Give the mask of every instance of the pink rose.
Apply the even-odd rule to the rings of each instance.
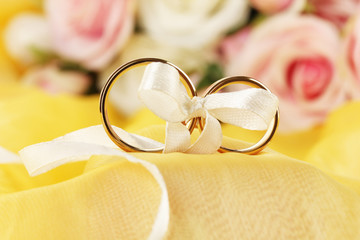
[[[343,72],[343,77],[350,80],[349,83],[349,89],[348,87],[350,97],[358,99],[360,98],[360,14],[350,22],[349,26],[348,31],[345,35],[343,52],[341,61]]]
[[[286,131],[300,130],[322,122],[330,111],[344,101],[344,86],[339,77],[335,65],[340,44],[338,33],[334,26],[316,17],[291,15],[284,15],[273,17],[254,28],[249,35],[245,44],[233,54],[226,63],[226,69],[227,75],[245,75],[253,77],[263,82],[279,97],[281,114],[280,129]]]
[[[353,15],[359,11],[360,0],[324,0],[309,0],[309,4],[313,7],[314,13],[320,17],[330,21],[334,23],[337,27],[341,27],[344,25],[351,15]]]
[[[236,33],[233,34],[223,39],[219,46],[219,53],[221,57],[222,57],[224,61],[228,61],[232,59],[242,48],[245,44],[251,32],[251,27],[246,27]]]
[[[90,69],[99,69],[104,67],[114,56],[124,44],[130,35],[133,28],[133,1],[129,0],[104,0],[100,1],[96,0],[65,0],[61,1],[55,0],[48,0],[46,3],[46,10],[55,49],[60,55],[73,61],[80,63]]]
[[[299,12],[303,9],[305,4],[305,0],[250,0],[251,5],[256,9],[261,12],[265,14],[275,14],[275,13],[287,11],[292,12]]]
[[[86,74],[78,71],[62,70],[59,67],[56,63],[51,63],[44,66],[40,66],[31,68],[26,72],[22,79],[22,82],[27,85],[35,86],[43,90],[48,93],[53,94],[59,94],[63,93],[70,94],[82,94],[86,92],[89,88],[91,84],[91,78]]]

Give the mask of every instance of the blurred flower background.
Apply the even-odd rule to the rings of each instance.
[[[255,78],[264,83],[279,97],[281,117],[280,130],[285,133],[310,129],[322,124],[333,110],[347,102],[357,100],[360,96],[360,1],[356,0],[203,0],[45,0],[23,0],[11,1],[1,0],[0,23],[2,38],[0,49],[0,82],[12,81],[35,86],[51,94],[63,93],[81,95],[98,93],[111,72],[127,61],[142,57],[160,57],[172,62],[189,74],[198,89],[204,88],[224,76],[237,75],[246,75]],[[140,80],[139,75],[131,74],[122,79],[120,84],[113,89],[111,99],[120,113],[130,116],[136,112],[140,106],[137,100],[136,90]]]

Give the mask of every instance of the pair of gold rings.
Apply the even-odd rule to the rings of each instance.
[[[121,66],[110,75],[100,94],[100,111],[103,125],[107,134],[113,142],[123,150],[129,152],[162,152],[164,148],[145,149],[141,149],[126,142],[119,137],[114,130],[108,118],[106,102],[111,88],[119,77],[130,70],[137,67],[144,66],[151,63],[156,62],[167,64],[175,68],[179,73],[181,82],[185,87],[190,98],[197,96],[197,92],[190,78],[177,66],[165,60],[157,58],[141,58],[128,62]],[[258,142],[247,148],[243,149],[232,149],[222,146],[220,147],[219,152],[235,152],[253,154],[260,152],[270,141],[274,135],[278,125],[279,119],[279,112],[277,109],[276,113],[263,137]],[[224,78],[217,81],[208,87],[208,88],[205,92],[204,97],[210,94],[216,93],[226,86],[234,84],[244,84],[252,87],[261,88],[270,92],[268,88],[258,81],[252,78],[243,76],[233,76]],[[195,127],[198,127],[202,131],[203,125],[203,120],[199,118],[194,118],[185,123],[191,134]]]

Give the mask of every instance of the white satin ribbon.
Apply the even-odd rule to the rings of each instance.
[[[108,137],[102,125],[99,125],[79,130],[48,142],[31,145],[19,151],[20,157],[24,164],[30,175],[33,176],[46,172],[63,164],[70,162],[86,160],[95,155],[104,155],[119,156],[124,158],[130,162],[142,165],[154,178],[159,186],[161,191],[161,198],[157,214],[150,233],[147,239],[154,240],[163,239],[167,231],[169,222],[170,211],[168,195],[166,185],[162,175],[156,165],[141,159],[136,158],[133,156],[120,150]],[[113,127],[119,135],[125,130]],[[134,135],[142,139],[140,136]]]
[[[0,146],[0,164],[5,163],[21,163],[19,156],[16,154],[11,152],[4,148]]]
[[[141,83],[138,92],[139,97],[148,108],[159,117],[167,121],[166,138],[164,153],[177,151],[203,154],[214,153],[220,147],[222,140],[222,133],[219,121],[252,130],[263,130],[267,129],[276,112],[278,105],[278,100],[276,96],[265,90],[257,88],[252,88],[234,92],[220,93],[210,94],[204,98],[200,97],[189,97],[185,88],[180,81],[179,75],[176,69],[167,64],[161,63],[152,63],[147,66]],[[205,118],[205,125],[203,130],[196,142],[191,145],[190,140],[190,132],[181,122],[196,117],[200,117]]]

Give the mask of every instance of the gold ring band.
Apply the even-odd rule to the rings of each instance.
[[[123,150],[129,152],[139,151],[140,152],[162,152],[163,148],[147,149],[142,149],[131,145],[121,139],[116,133],[110,123],[107,112],[106,102],[110,91],[113,85],[117,79],[126,72],[133,68],[146,65],[153,62],[159,62],[167,64],[175,68],[179,72],[181,82],[183,83],[188,93],[191,98],[198,95],[197,94],[196,90],[190,79],[180,68],[173,64],[165,60],[157,58],[141,58],[129,62],[124,64],[114,71],[109,77],[101,92],[100,97],[100,110],[102,122],[105,130],[107,134],[113,142]],[[197,118],[191,120],[186,124],[190,132],[191,133],[195,127],[197,122]]]
[[[270,125],[263,137],[259,141],[253,145],[247,148],[243,149],[232,149],[222,146],[220,146],[219,152],[236,152],[250,154],[254,154],[260,152],[270,141],[274,135],[276,131],[278,125],[279,119],[279,110],[277,109],[276,113],[270,124]],[[234,76],[232,77],[227,77],[219,80],[214,83],[208,87],[205,93],[204,97],[210,94],[215,93],[225,87],[229,85],[236,84],[243,84],[255,87],[261,88],[270,92],[270,90],[264,85],[258,81],[252,78],[243,76]],[[203,125],[200,119],[199,124],[201,130],[203,129]]]

